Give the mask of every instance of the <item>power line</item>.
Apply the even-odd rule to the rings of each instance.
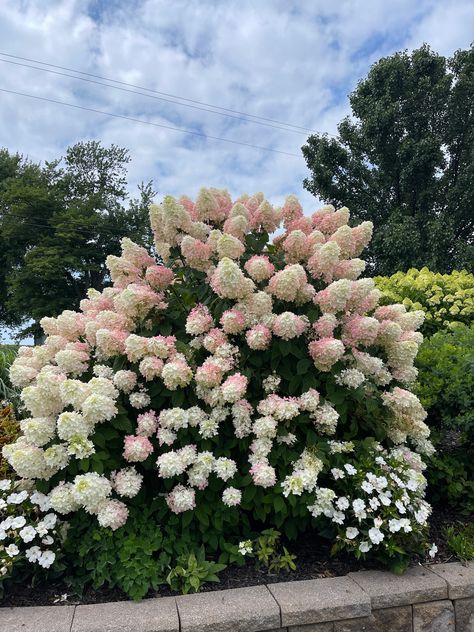
[[[146,87],[90,73],[85,72],[75,69],[45,62],[39,60],[28,58],[6,53],[0,51],[1,55],[15,59],[36,63],[58,69],[76,73],[86,76],[111,82],[141,90],[145,90],[152,93],[198,105],[210,107],[221,111],[239,115],[288,127],[305,132],[316,133],[321,133],[316,130],[266,117],[250,114],[245,112],[219,106],[169,93],[159,91]]]
[[[207,140],[215,140],[234,144],[250,148],[294,157],[301,158],[301,155],[288,152],[267,147],[259,146],[239,141],[204,134],[199,132],[152,122],[127,116],[69,103],[26,93],[0,88],[0,91],[7,93],[65,106],[121,119],[169,130],[193,135],[204,138]]]
[[[259,121],[254,121],[244,117],[208,109],[209,108],[184,103],[180,103],[172,99],[153,95],[142,92],[108,84],[103,82],[76,76],[71,74],[34,66],[27,64],[4,59],[0,58],[0,62],[6,63],[43,72],[45,72],[59,76],[72,78],[73,79],[129,93],[134,94],[184,107],[191,108],[197,110],[222,116],[279,130],[307,136],[307,132],[305,132],[290,128]]]

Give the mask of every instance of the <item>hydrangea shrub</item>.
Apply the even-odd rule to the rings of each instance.
[[[351,228],[348,209],[326,206],[307,216],[295,196],[288,196],[282,208],[274,208],[261,193],[232,201],[226,190],[202,189],[196,199],[166,197],[161,205],[151,206],[150,217],[156,246],[154,255],[124,238],[121,256],[107,258],[112,286],[101,292],[90,290],[78,313],[70,311],[41,322],[48,339],[42,347],[21,349],[11,369],[11,381],[22,389],[21,398],[28,415],[21,422],[22,437],[2,450],[19,477],[34,479],[57,513],[79,512],[96,516],[100,525],[114,530],[126,523],[129,506],[159,504],[163,522],[185,528],[194,523],[215,550],[222,545],[208,525],[227,535],[247,535],[256,521],[280,528],[290,537],[313,522],[331,530],[338,548],[345,547],[361,556],[371,550],[387,556],[402,554],[422,537],[430,510],[423,498],[426,483],[420,454],[432,452],[424,408],[409,387],[417,377],[413,362],[422,339],[423,310],[407,311],[403,304],[378,306],[381,293],[370,278],[360,278],[366,265],[360,256],[373,235],[370,221]]]
[[[420,270],[413,268],[405,272],[397,272],[389,277],[375,277],[376,286],[384,292],[380,303],[402,303],[409,310],[424,310],[426,317],[423,327],[424,334],[431,335],[440,330],[449,330],[459,324],[471,325],[474,314],[474,274],[465,270],[453,272],[449,274],[434,273],[425,267]]]

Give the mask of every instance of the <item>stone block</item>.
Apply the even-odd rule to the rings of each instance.
[[[370,616],[370,599],[357,584],[348,577],[331,578],[273,584],[268,586],[279,605],[281,610],[282,625],[294,626],[303,624],[316,623],[366,616]]]
[[[3,632],[70,632],[74,614],[75,606],[44,606],[40,607],[30,607],[0,608],[0,630]]]
[[[435,564],[429,566],[430,570],[444,579],[448,585],[448,596],[451,600],[474,597],[474,563],[468,563],[465,565],[459,562],[451,562],[453,563]]]
[[[412,606],[398,606],[400,607],[378,609],[373,611],[371,618],[376,632],[413,632],[412,611]]]
[[[288,632],[334,632],[334,622],[326,622],[324,623],[318,623],[312,624],[291,626],[288,628]]]
[[[180,596],[176,598],[181,626],[181,632],[260,632],[281,628],[280,610],[278,605],[266,586],[255,586],[215,592],[199,593],[190,595]]]
[[[455,625],[454,608],[452,602],[448,600],[442,600],[433,602],[415,604],[413,607],[413,632],[455,632]]]
[[[334,632],[378,632],[378,630],[374,627],[374,623],[371,617],[362,617],[364,618],[350,619],[351,620],[338,621],[334,623]]]
[[[454,601],[456,626],[456,632],[474,632],[474,598],[468,598],[466,599],[459,599]]]
[[[440,576],[421,566],[409,568],[403,575],[397,575],[390,572],[380,571],[360,571],[348,574],[348,577],[354,580],[370,598],[373,609],[386,608],[447,598],[447,584]]]
[[[86,605],[77,606],[71,632],[131,632],[179,632],[179,622],[175,597],[160,598],[146,599],[140,602],[134,602],[128,601]]]

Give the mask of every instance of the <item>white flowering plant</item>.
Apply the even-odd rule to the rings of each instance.
[[[64,534],[64,526],[51,508],[50,502],[47,496],[22,483],[12,481],[8,479],[1,479],[0,484],[0,594],[3,594],[3,584],[13,579],[17,581],[23,577],[31,577],[37,574],[42,574],[42,569],[50,569],[55,564]]]
[[[360,558],[373,554],[376,558],[389,563],[393,570],[402,571],[413,556],[425,550],[428,531],[428,519],[431,512],[430,505],[423,499],[427,481],[423,474],[425,466],[419,455],[404,447],[386,450],[378,443],[367,442],[354,453],[355,444],[343,442],[332,449],[340,450],[333,462],[327,488],[321,487],[317,489],[315,502],[309,509],[316,519],[330,519],[335,540],[332,553],[345,550]]]
[[[80,511],[86,521],[95,515],[100,526],[116,530],[126,523],[130,507],[156,506],[159,523],[175,530],[177,544],[185,531],[190,531],[214,553],[222,553],[223,543],[250,538],[255,528],[276,527],[290,539],[313,523],[320,492],[341,484],[330,476],[340,459],[336,446],[352,441],[356,461],[367,440],[376,441],[386,450],[403,449],[411,455],[432,453],[425,411],[410,388],[417,375],[413,363],[423,336],[417,331],[424,319],[423,311],[407,311],[403,305],[378,305],[380,294],[371,278],[360,278],[366,263],[359,257],[373,235],[370,221],[351,227],[349,210],[328,205],[306,216],[296,197],[290,195],[280,209],[271,205],[261,193],[232,200],[226,191],[202,188],[196,201],[168,196],[149,211],[156,247],[153,254],[124,238],[121,257],[108,257],[111,285],[101,292],[90,290],[77,312],[66,311],[56,318],[44,318],[41,324],[47,336],[44,346],[21,349],[9,377],[20,392],[26,413],[21,422],[22,437],[3,448],[3,455],[20,477],[31,479],[48,497],[54,510],[66,516]],[[409,540],[414,534],[400,529],[393,538]],[[373,542],[371,552],[387,545]],[[366,471],[378,472],[376,461]],[[355,499],[356,487],[345,495]]]

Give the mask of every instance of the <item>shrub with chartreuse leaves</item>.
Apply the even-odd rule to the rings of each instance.
[[[117,531],[126,524],[130,510],[155,505],[159,524],[173,530],[176,547],[192,533],[196,545],[203,544],[212,557],[253,536],[257,530],[274,527],[290,538],[313,524],[332,532],[335,543],[359,555],[374,554],[399,566],[422,541],[430,509],[424,498],[425,484],[421,454],[432,452],[424,408],[410,388],[417,375],[413,365],[421,339],[422,311],[407,311],[404,305],[377,306],[381,293],[370,278],[359,278],[366,264],[359,256],[372,237],[371,223],[349,226],[349,209],[326,206],[306,217],[295,196],[289,196],[282,208],[275,208],[260,194],[232,200],[226,191],[201,189],[196,201],[167,197],[150,211],[157,258],[127,239],[122,241],[122,255],[107,258],[113,285],[100,293],[92,289],[78,311],[41,320],[47,339],[42,348],[22,348],[10,371],[13,383],[22,388],[21,399],[30,416],[21,421],[22,436],[2,452],[19,476],[35,480],[37,487],[49,496],[53,508],[69,519],[77,513],[85,524],[96,519],[101,527]],[[283,224],[283,231],[272,242],[269,237]]]
[[[435,273],[425,267],[420,270],[416,269],[411,269],[406,272],[397,272],[389,277],[375,277],[376,286],[384,293],[381,299],[382,304],[396,303],[400,302],[409,310],[423,310],[427,316],[421,330],[424,335],[431,335],[437,331],[450,329],[453,325],[460,324],[470,325],[474,317],[474,275],[465,270],[445,274]]]

